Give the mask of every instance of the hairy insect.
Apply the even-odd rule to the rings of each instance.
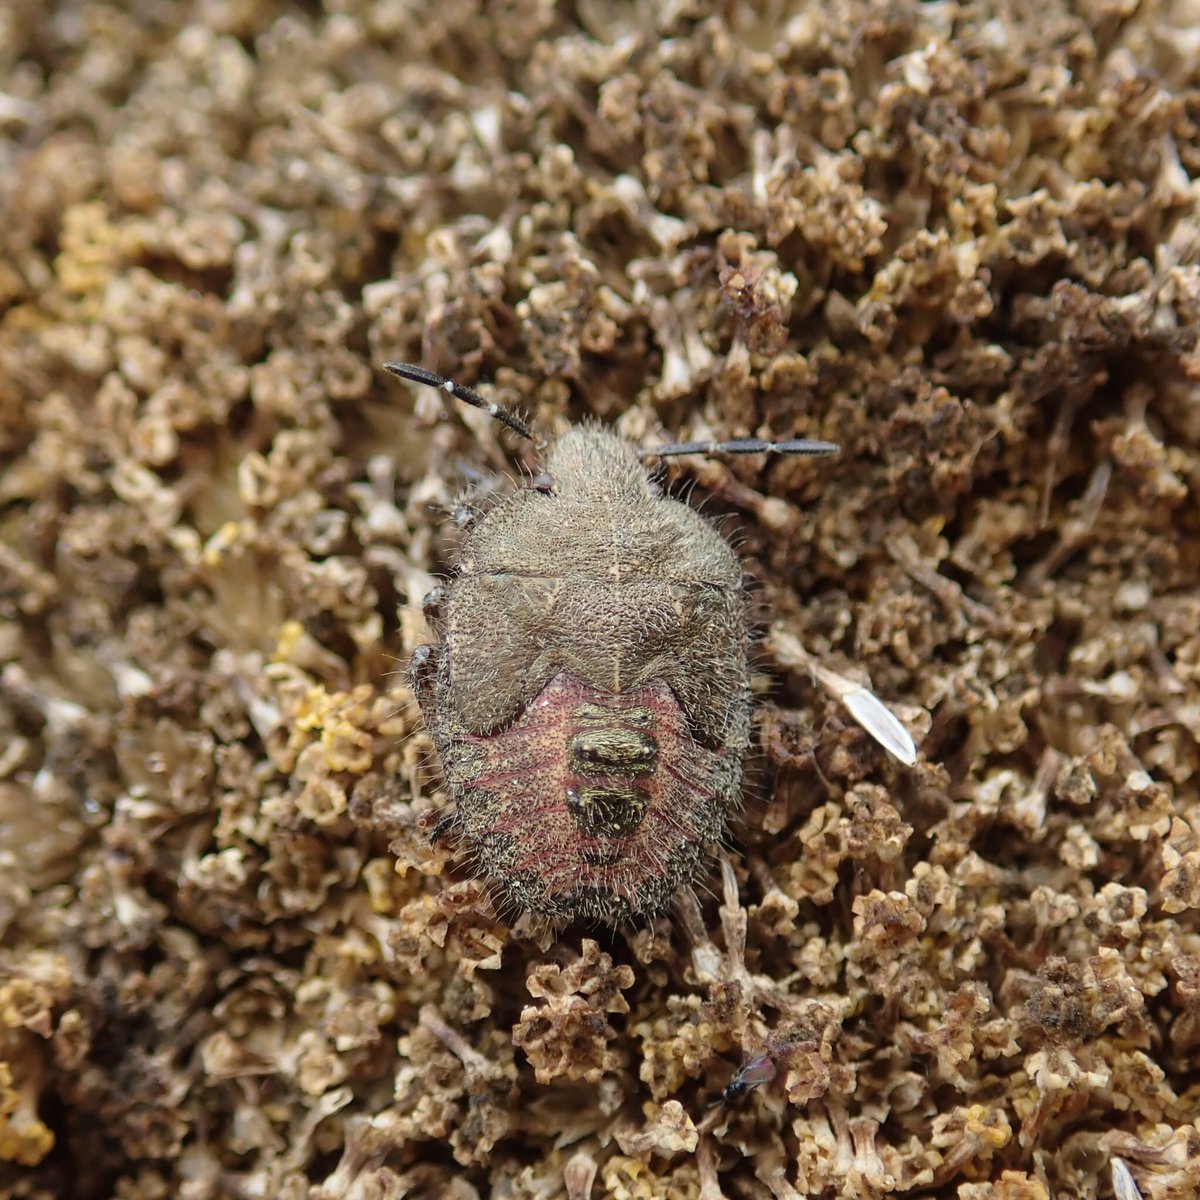
[[[541,471],[483,516],[464,538],[455,578],[438,592],[440,637],[413,652],[409,677],[456,804],[439,831],[456,835],[510,904],[558,922],[580,917],[616,922],[661,911],[679,886],[694,878],[738,801],[752,722],[742,570],[728,542],[693,508],[659,494],[642,459],[682,454],[767,453],[827,455],[838,447],[820,441],[681,443],[640,451],[601,426],[574,426],[547,447],[522,418],[461,385],[419,367],[388,362],[384,368],[401,378],[429,385],[484,410],[542,451]]]

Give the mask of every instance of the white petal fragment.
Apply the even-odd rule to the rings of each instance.
[[[897,759],[906,765],[913,766],[917,760],[917,748],[909,732],[889,708],[871,692],[861,687],[856,687],[841,694],[843,703],[857,722],[878,742]]]
[[[1123,1159],[1114,1156],[1110,1162],[1113,1189],[1115,1200],[1143,1200],[1142,1194],[1127,1165]]]
[[[918,754],[916,744],[907,729],[885,704],[863,685],[826,667],[815,659],[781,624],[772,627],[768,640],[776,660],[781,666],[808,671],[829,692],[840,700],[859,724],[898,760],[908,766],[916,765]]]

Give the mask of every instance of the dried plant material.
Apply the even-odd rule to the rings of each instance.
[[[534,1067],[539,1083],[547,1084],[559,1077],[596,1083],[616,1069],[621,1060],[608,1046],[615,1036],[605,1014],[630,1012],[621,990],[632,987],[635,976],[629,965],[616,966],[609,955],[600,951],[596,942],[585,938],[580,959],[564,968],[550,962],[532,970],[527,985],[530,994],[546,1003],[525,1007],[513,1032],[514,1044],[523,1048]]]
[[[54,1146],[55,1139],[53,1133],[37,1116],[39,1088],[37,1079],[31,1079],[20,1084],[13,1077],[10,1063],[0,1061],[0,1162],[14,1162],[23,1167],[37,1166]]]
[[[691,1120],[677,1100],[667,1102],[654,1116],[644,1129],[639,1131],[617,1130],[615,1136],[623,1153],[647,1160],[653,1154],[671,1156],[681,1152],[694,1153],[698,1143],[697,1131]]]

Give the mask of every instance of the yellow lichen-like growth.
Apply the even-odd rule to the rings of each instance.
[[[11,1067],[8,1062],[0,1061],[0,1160],[14,1162],[24,1166],[34,1166],[41,1162],[55,1144],[54,1134],[29,1108],[27,1098],[15,1084]]]

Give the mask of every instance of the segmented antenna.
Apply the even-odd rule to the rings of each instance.
[[[526,421],[510,410],[494,402],[489,401],[473,389],[419,366],[394,362],[384,362],[384,369],[400,378],[440,389],[456,399],[482,410],[519,435],[540,445],[540,440]]]
[[[657,457],[661,458],[684,455],[751,454],[762,453],[788,455],[825,456],[839,453],[840,447],[836,444],[824,441],[808,439],[795,439],[776,441],[749,438],[717,442],[674,443],[642,449],[640,453],[643,458]]]
[[[838,444],[810,439],[796,439],[777,441],[749,438],[718,442],[673,443],[638,450],[642,458],[662,458],[686,455],[752,454],[761,453],[788,455],[823,456],[839,453]],[[400,378],[436,388],[465,403],[484,411],[511,430],[542,448],[544,444],[527,422],[513,411],[486,399],[475,390],[420,366],[395,362],[384,362],[384,369]]]

